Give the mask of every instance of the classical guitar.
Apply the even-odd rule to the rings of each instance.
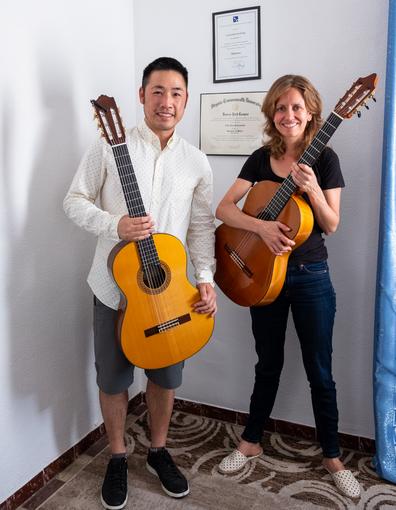
[[[112,250],[108,259],[108,266],[121,293],[117,333],[122,350],[127,358],[136,366],[147,369],[166,367],[186,359],[198,352],[209,340],[214,326],[214,319],[206,315],[194,312],[192,305],[199,300],[199,292],[186,278],[186,254],[183,244],[174,236],[167,234],[154,234],[144,240],[133,242],[120,242]],[[125,133],[117,106],[113,98],[102,95],[97,99],[91,101],[103,135],[111,146],[123,190],[129,216],[134,217],[147,216],[126,142]]]
[[[260,237],[254,233],[222,224],[216,230],[216,252],[217,265],[215,280],[222,291],[234,302],[243,306],[257,306],[269,304],[277,298],[283,286],[290,252],[277,257],[272,253]],[[300,195],[296,194],[297,188],[290,174],[281,184],[268,181],[261,181],[254,185],[247,195],[243,208],[244,213],[266,221],[281,221],[292,229],[286,235],[295,242],[294,249],[301,245],[309,236],[313,227],[313,215],[310,207]],[[301,156],[298,162],[312,167],[343,119],[350,118],[355,112],[360,117],[359,105],[363,105],[368,108],[365,101],[372,97],[377,83],[377,74],[372,74],[366,77],[358,79],[339,101],[313,140]]]

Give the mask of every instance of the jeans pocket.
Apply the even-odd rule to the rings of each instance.
[[[307,274],[319,275],[328,273],[328,265],[326,261],[314,263],[305,264],[300,266],[301,271]]]

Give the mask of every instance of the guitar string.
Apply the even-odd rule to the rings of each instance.
[[[130,161],[128,161],[128,154],[119,154],[118,159],[124,164],[119,166],[122,168],[126,168],[133,171],[128,173],[121,169],[121,175],[124,192],[127,204],[132,210],[132,217],[138,217],[145,216],[146,214],[142,200],[139,192],[133,189],[129,189],[131,185],[137,188],[137,183]],[[146,269],[151,284],[158,285],[159,281],[157,279],[155,272],[151,272],[150,267],[151,265],[156,263],[155,257],[155,253],[150,245],[151,243],[146,240],[152,238],[147,238],[142,240],[137,241],[141,250],[138,251],[143,259],[143,263]],[[132,196],[133,203],[131,200]]]
[[[132,185],[133,187],[126,197],[127,205],[132,208],[132,214],[136,217],[146,215],[143,202],[140,194],[133,168],[126,144],[124,145],[124,152],[119,155],[124,168],[132,171],[128,173],[121,171],[123,188],[125,189]],[[155,269],[151,270],[151,265],[155,266],[157,261],[159,262],[158,257],[155,257],[156,252],[154,244],[154,249],[150,245],[155,242],[150,234],[150,237],[136,242],[137,247],[148,283],[150,288],[159,288],[161,283],[159,275]],[[156,298],[150,293],[148,297],[154,305],[155,314],[159,323],[163,322],[161,315],[161,308]],[[128,195],[132,195],[133,199],[137,204],[132,204]]]
[[[147,216],[144,206],[126,143],[112,149],[117,155],[116,162],[126,202],[129,210],[129,215],[133,217]],[[147,238],[142,240],[136,241],[135,245],[139,253],[144,273],[146,277],[149,288],[154,289],[158,289],[161,285],[161,278],[160,274],[161,268],[159,258],[155,256],[156,252],[155,244],[152,234]],[[163,302],[158,302],[163,300],[160,292],[158,300],[157,295],[149,293],[147,298],[152,302],[154,313],[159,324],[164,322],[161,312],[167,308]],[[118,165],[120,161],[123,165]],[[126,168],[128,172],[123,169]]]
[[[335,131],[342,120],[337,115],[336,117],[332,112],[308,148],[305,150],[298,163],[304,163],[312,166],[318,156],[325,146],[332,135]],[[290,174],[284,181],[270,201],[266,208],[265,208],[256,216],[260,219],[268,218],[269,219],[273,218],[273,221],[278,216],[288,200],[297,187],[292,180]],[[251,232],[247,231],[234,251],[235,251],[240,258],[241,251],[245,249],[252,238],[256,238],[256,235]],[[316,157],[312,156],[309,152],[310,147],[318,142],[320,142],[320,150],[315,149],[318,153]],[[331,126],[330,133],[326,132],[329,126]],[[336,127],[329,120],[335,121]],[[312,161],[308,160],[307,156],[311,157]],[[282,200],[279,199],[280,196]]]
[[[298,161],[298,164],[305,164],[312,166],[338,127],[341,123],[343,119],[333,112],[331,113],[310,144],[306,149]],[[274,222],[281,212],[297,187],[290,174],[285,179],[267,205],[256,217],[259,219],[268,219]],[[250,231],[246,231],[233,251],[236,253],[238,259],[243,260],[242,252],[246,249],[249,254],[249,244],[251,240],[257,239],[257,235]],[[314,155],[309,152],[313,148],[317,154]]]
[[[297,187],[292,180],[290,174],[284,181],[266,207],[256,216],[260,219],[268,218],[269,220],[274,219],[278,216]],[[328,121],[332,118],[332,114],[331,114],[310,145],[303,154],[298,162],[312,165],[317,157],[312,156],[309,152],[310,147],[320,141],[320,150],[315,149],[319,154],[326,144],[337,127],[333,127],[332,133],[328,134],[327,131],[328,126],[333,125]],[[247,232],[242,238],[236,249],[237,255],[240,255],[240,252],[245,249],[252,238],[256,238],[252,232]],[[308,160],[307,156],[311,156],[312,162]],[[326,135],[326,138],[323,142],[323,135]]]
[[[156,310],[157,319],[159,323],[165,322],[161,315],[165,315],[165,319],[169,317],[169,313],[164,313],[167,309],[163,301],[162,295],[155,294],[155,289],[159,289],[165,282],[164,278],[166,276],[161,266],[156,249],[154,239],[151,234],[148,238],[138,241],[139,251],[145,271],[149,288],[153,289],[153,294],[149,294],[149,298],[155,306]],[[131,175],[135,185],[135,190],[132,191],[138,204],[137,211],[135,211],[135,215],[146,215],[137,184],[136,177],[135,175]],[[124,157],[128,166],[131,167],[131,164],[129,154],[125,154]]]

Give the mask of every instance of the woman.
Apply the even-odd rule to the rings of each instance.
[[[313,231],[307,240],[290,254],[285,282],[279,297],[272,304],[250,308],[258,362],[255,368],[255,383],[251,398],[249,419],[238,447],[220,463],[219,470],[224,473],[234,473],[252,459],[262,455],[260,443],[266,421],[269,417],[274,404],[284,359],[284,347],[287,319],[290,307],[301,347],[304,365],[310,385],[313,408],[318,437],[323,451],[323,466],[331,475],[337,487],[345,496],[354,497],[360,496],[360,485],[349,470],[345,470],[340,458],[337,427],[338,419],[335,384],[333,380],[331,366],[333,325],[336,306],[334,290],[331,283],[327,263],[327,252],[322,235],[336,232],[340,218],[340,194],[344,183],[337,155],[328,146],[323,150],[312,168],[296,162],[313,139],[322,124],[321,113],[322,108],[320,96],[311,83],[303,76],[287,75],[275,81],[266,96],[262,108],[266,121],[264,130],[268,141],[248,158],[239,175],[218,206],[215,216],[230,226],[247,230],[259,235],[273,254],[280,256],[291,251],[295,243],[286,236],[288,226],[278,221],[266,221],[246,215],[236,205],[257,181],[268,180],[280,183],[290,174],[312,210],[314,217]]]

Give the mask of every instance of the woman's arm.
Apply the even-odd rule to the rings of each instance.
[[[322,229],[324,233],[328,235],[336,231],[340,220],[340,210],[341,188],[337,188],[322,190],[318,184],[316,176],[312,169],[306,165],[298,165],[294,163],[291,171],[292,177],[296,185],[299,186],[300,190],[308,195],[316,220]]]
[[[252,182],[239,178],[237,178],[217,207],[216,213],[216,217],[231,227],[239,228],[253,232],[260,236],[271,252],[276,255],[280,255],[291,250],[295,243],[287,237],[284,233],[291,229],[279,221],[266,221],[247,215],[240,209],[236,205],[247,193],[252,186]]]

